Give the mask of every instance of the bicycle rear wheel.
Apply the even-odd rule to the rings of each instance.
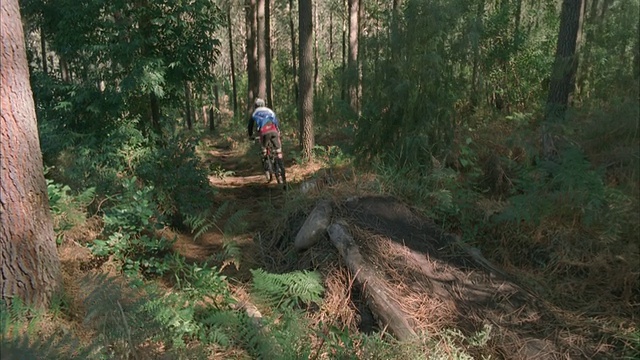
[[[271,182],[272,181],[275,174],[275,172],[274,159],[270,156],[266,157],[268,158],[263,159],[263,162],[264,172],[267,182]]]
[[[286,175],[283,160],[279,158],[275,158],[274,165],[274,171],[277,182],[280,184],[286,185]]]

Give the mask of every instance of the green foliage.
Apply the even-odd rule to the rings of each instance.
[[[201,345],[215,344],[224,347],[228,347],[237,343],[243,324],[241,315],[231,310],[230,305],[235,303],[225,277],[216,267],[203,266],[193,263],[187,263],[183,255],[175,254],[166,259],[171,268],[175,282],[172,293],[162,295],[154,293],[144,304],[140,311],[152,318],[157,325],[159,329],[163,329],[163,333],[158,335],[165,341],[178,349],[185,349],[187,345],[199,341]]]
[[[241,233],[247,228],[248,224],[244,219],[248,212],[245,208],[234,212],[230,208],[231,202],[225,202],[215,210],[212,214],[210,208],[201,213],[193,215],[187,215],[184,222],[191,230],[194,234],[194,240],[196,240],[203,234],[214,228],[215,228],[225,235],[232,235]],[[221,228],[217,225],[222,221],[223,216],[230,214],[226,219],[223,228]]]
[[[334,145],[322,146],[316,145],[313,149],[314,159],[321,160],[331,167],[338,167],[343,166],[349,163],[351,159],[343,152],[342,148],[338,145]]]
[[[50,179],[46,179],[50,207],[53,219],[54,226],[54,230],[57,235],[58,242],[60,242],[65,231],[70,229],[85,222],[86,218],[86,207],[94,200],[95,194],[95,188],[87,188],[81,194],[73,195],[69,186],[57,183]]]
[[[530,171],[522,174],[523,177],[515,181],[517,194],[510,198],[511,206],[495,219],[499,221],[538,223],[550,217],[555,218],[571,219],[594,230],[601,226],[607,226],[602,236],[609,234],[616,236],[616,230],[625,219],[624,213],[630,211],[627,199],[620,193],[605,186],[602,174],[592,168],[590,163],[579,150],[573,148],[568,150],[562,155],[559,163],[550,161],[544,162]]]
[[[380,162],[375,163],[382,192],[387,192],[406,199],[411,199],[413,203],[427,211],[430,216],[441,220],[445,216],[459,213],[460,209],[456,197],[460,192],[459,175],[455,170],[441,166],[437,160],[432,159],[435,164],[430,172],[426,169],[407,166],[399,169],[394,166],[390,166]]]
[[[174,240],[170,240],[162,236],[158,236],[154,233],[162,224],[159,218],[158,207],[153,198],[153,189],[149,187],[139,188],[136,177],[124,181],[122,193],[114,196],[112,200],[113,204],[105,210],[104,219],[105,228],[102,235],[107,239],[96,239],[91,246],[92,252],[98,256],[106,256],[113,255],[116,260],[120,261],[126,274],[133,276],[142,273],[149,275],[162,275],[169,269],[165,259],[171,251]]]
[[[22,303],[16,297],[10,305],[0,301],[0,347],[3,359],[49,359],[53,360],[60,359],[81,359],[98,358],[98,348],[92,344],[81,344],[79,340],[69,333],[64,335],[54,334],[41,334],[38,329],[44,322],[44,313],[30,308]]]
[[[270,274],[261,269],[252,269],[253,281],[252,286],[255,296],[267,305],[280,309],[293,309],[303,305],[309,306],[313,304],[319,305],[322,301],[321,295],[324,291],[320,274],[316,272],[304,271],[299,271],[283,274]]]
[[[169,141],[166,145],[146,154],[141,160],[135,171],[137,175],[156,190],[155,198],[159,205],[162,213],[172,217],[174,225],[182,225],[180,219],[204,213],[211,207],[214,193],[209,183],[207,169],[202,166],[195,151],[196,143],[195,138],[178,136]]]
[[[219,179],[223,180],[228,177],[231,176],[235,175],[235,172],[231,170],[226,170],[219,164],[215,164],[215,167],[212,163],[212,165],[209,170],[210,171]]]

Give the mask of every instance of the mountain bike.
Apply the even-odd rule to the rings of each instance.
[[[265,175],[267,177],[267,181],[272,181],[274,176],[278,184],[286,185],[286,173],[283,160],[284,159],[278,158],[275,150],[270,142],[268,142],[266,150],[267,150],[266,158],[263,159],[264,163]]]
[[[266,157],[262,157],[263,167],[267,181],[271,182],[275,176],[277,183],[282,184],[286,186],[286,173],[283,160],[280,158],[278,158],[275,150],[271,142],[268,142],[266,149]],[[260,137],[255,137],[254,140],[256,144],[260,144]]]

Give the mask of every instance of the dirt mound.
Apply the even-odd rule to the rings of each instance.
[[[484,344],[467,350],[475,357],[489,356],[493,358],[524,359],[588,358],[584,353],[598,353],[595,348],[585,345],[586,339],[568,339],[567,328],[545,302],[513,280],[510,276],[488,262],[478,250],[461,244],[454,235],[445,233],[435,224],[407,205],[391,197],[367,196],[333,202],[333,223],[343,224],[352,238],[365,267],[371,268],[377,279],[373,281],[363,277],[364,270],[346,269],[345,263],[350,263],[339,256],[329,240],[321,241],[308,251],[292,256],[292,251],[283,239],[293,239],[305,218],[295,219],[296,226],[280,234],[269,246],[274,271],[289,271],[293,268],[316,268],[325,275],[325,312],[334,314],[348,326],[368,327],[368,310],[372,311],[378,320],[379,329],[385,329],[387,325],[376,311],[370,293],[387,293],[392,300],[390,307],[396,306],[416,334],[437,334],[456,329],[468,340],[481,333]],[[281,257],[274,256],[274,246],[281,249]]]

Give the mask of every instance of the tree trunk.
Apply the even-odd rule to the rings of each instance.
[[[231,72],[232,94],[233,107],[234,115],[237,114],[237,86],[235,74],[236,73],[234,55],[234,51],[232,31],[231,14],[231,9],[232,5],[228,3],[227,14],[228,35],[229,45],[229,51]]]
[[[191,85],[189,81],[185,81],[184,87],[185,93],[185,124],[188,130],[191,130],[193,126],[192,125],[192,116],[193,110],[192,112],[191,97]]]
[[[582,0],[563,0],[561,14],[560,28],[557,43],[556,54],[550,81],[544,121],[545,123],[542,129],[542,135],[543,153],[546,158],[551,158],[556,152],[553,136],[553,129],[548,125],[563,121],[564,119],[570,96],[573,90],[577,63],[576,51],[577,43],[577,37],[579,28],[582,5]]]
[[[160,121],[160,110],[159,101],[156,94],[152,91],[150,95],[151,120],[152,128],[156,134],[161,135],[162,131]]]
[[[358,112],[358,51],[359,15],[359,0],[348,0],[349,24],[349,54],[347,68],[348,98],[351,109],[354,113]]]
[[[267,92],[266,99],[267,103],[273,105],[272,71],[271,69],[272,61],[271,34],[271,0],[266,0],[265,5],[265,45],[266,67],[266,79],[267,85],[266,94]]]
[[[342,74],[341,89],[341,100],[346,102],[347,82],[347,38],[347,22],[343,16],[342,23],[342,37],[341,42],[342,50],[342,59],[341,70]],[[346,1],[348,0],[343,0],[343,5],[346,9]]]
[[[289,0],[288,6],[289,14],[289,22],[291,38],[291,50],[292,58],[293,80],[293,89],[294,97],[297,104],[298,100],[298,76],[297,67],[296,52],[297,54],[296,45],[296,40],[294,24],[293,13],[293,0]]]
[[[311,159],[314,145],[313,110],[314,91],[313,74],[313,35],[312,12],[312,0],[299,0],[299,57],[300,61],[299,74],[299,81],[300,93],[298,102],[299,106],[299,118],[301,130],[301,136],[302,156],[306,159]]]
[[[43,27],[41,25],[40,30],[40,41],[42,57],[42,63],[43,73],[46,77],[48,74],[47,51],[46,47],[45,34]]]
[[[63,82],[67,83],[71,82],[71,74],[68,66],[68,62],[67,62],[65,57],[61,55],[60,56],[60,60],[59,58],[61,77]]]
[[[479,90],[479,70],[481,58],[480,53],[480,43],[483,31],[483,20],[485,8],[485,0],[480,0],[477,6],[475,22],[475,30],[477,34],[472,45],[473,51],[472,71],[470,100],[473,108],[477,106],[480,97]]]
[[[250,118],[253,108],[253,102],[258,93],[258,60],[257,37],[257,27],[256,0],[245,0],[246,28],[247,32],[246,36],[247,52],[247,68],[248,82],[246,112],[246,119]]]
[[[267,91],[267,81],[266,42],[265,8],[265,0],[257,0],[257,33],[256,38],[258,58],[258,79],[257,77],[258,89],[257,96],[263,99],[266,99]]]
[[[2,279],[0,286],[0,299],[10,304],[15,297],[21,299],[24,303],[38,307],[46,307],[50,302],[52,296],[60,287],[60,265],[49,207],[47,188],[43,172],[43,163],[39,142],[36,117],[30,84],[23,29],[17,0],[3,0],[0,6],[0,30],[3,39],[0,66],[1,87],[0,140],[0,273]]]
[[[313,10],[313,32],[315,35],[313,38],[314,44],[313,48],[314,68],[314,77],[313,75],[314,82],[314,86],[317,90],[318,80],[319,67],[318,50],[318,15],[317,2],[314,2],[312,12]]]

